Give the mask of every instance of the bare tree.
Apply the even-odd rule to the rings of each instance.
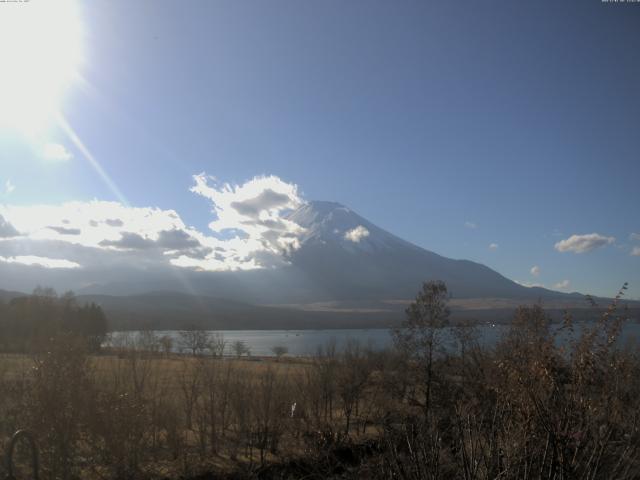
[[[165,355],[166,356],[167,356],[172,352],[173,348],[173,338],[168,335],[164,335],[159,339],[159,343],[162,350]]]
[[[413,398],[417,403],[421,404],[425,414],[429,412],[431,401],[434,376],[433,364],[435,351],[440,345],[440,330],[448,324],[449,315],[447,287],[443,281],[430,281],[424,283],[422,288],[415,300],[406,310],[407,319],[402,323],[401,327],[394,331],[394,338],[396,346],[407,355],[416,365],[421,379],[420,383],[424,383],[424,400]]]
[[[271,352],[276,356],[278,360],[285,355],[288,354],[288,348],[285,346],[278,345],[273,347],[272,346]]]
[[[150,353],[157,353],[160,347],[159,340],[157,336],[154,331],[148,330],[144,330],[139,332],[136,340],[136,344],[137,348],[145,352]]]
[[[345,435],[349,434],[352,416],[355,412],[357,416],[359,403],[370,376],[373,370],[373,366],[366,351],[362,349],[361,345],[357,340],[349,339],[343,352],[340,357],[340,362],[336,377],[337,389],[339,395],[342,401],[342,409],[346,421],[345,426]]]
[[[238,358],[245,354],[250,355],[250,350],[245,343],[245,342],[238,340],[239,341],[235,341],[232,345],[232,348],[234,352]]]
[[[182,347],[191,351],[194,357],[200,355],[209,347],[210,339],[210,335],[207,331],[199,329],[188,330],[180,331],[180,343]]]
[[[459,352],[460,374],[463,384],[466,380],[467,372],[467,359],[470,350],[477,353],[479,344],[480,333],[475,325],[470,321],[464,321],[457,324],[452,328],[453,338]]]
[[[222,357],[226,348],[227,342],[224,338],[223,333],[217,332],[210,336],[209,341],[208,348],[211,353],[213,357]]]

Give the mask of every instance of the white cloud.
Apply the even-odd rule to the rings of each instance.
[[[305,203],[297,192],[297,187],[274,177],[257,177],[239,186],[223,185],[219,187],[210,186],[207,177],[200,175],[193,178],[197,182],[191,190],[211,200],[216,218],[209,226],[213,233],[207,234],[185,224],[176,211],[148,207],[130,207],[117,202],[71,202],[59,205],[44,205],[22,206],[0,205],[0,254],[7,258],[22,256],[49,257],[51,252],[83,267],[120,264],[142,268],[150,268],[175,266],[207,271],[267,268],[287,262],[287,255],[300,246],[299,238],[304,229],[297,224],[285,218],[286,212]]]
[[[630,255],[635,256],[640,256],[640,247],[634,247],[631,252]]]
[[[80,264],[64,259],[57,259],[45,257],[29,255],[24,256],[20,256],[6,257],[0,256],[0,262],[9,263],[15,263],[30,266],[40,266],[45,268],[72,269],[79,268]]]
[[[80,235],[81,233],[81,229],[77,228],[70,228],[62,226],[49,226],[48,228],[62,235]]]
[[[631,233],[629,237],[630,240],[633,241],[640,241],[640,233]]]
[[[531,275],[537,277],[540,275],[541,271],[540,267],[536,265],[534,265],[530,270]]]
[[[368,229],[361,225],[345,232],[344,238],[349,241],[356,243],[358,243],[364,238],[365,238],[371,234]]]
[[[516,283],[522,286],[530,288],[537,287],[542,288],[546,288],[545,285],[540,283],[526,282],[515,280]]]
[[[601,235],[597,233],[590,233],[592,234],[578,235],[573,235],[566,239],[560,241],[555,244],[555,249],[561,252],[565,252],[570,251],[576,253],[585,253],[604,246],[611,244],[615,242],[615,238]]]
[[[15,186],[11,181],[10,179],[7,179],[5,183],[4,190],[4,194],[8,196],[9,195],[14,192],[16,187]]]
[[[22,206],[0,205],[0,214],[25,236],[32,240],[64,240],[90,247],[99,247],[102,240],[118,240],[122,230],[156,238],[160,231],[176,228],[186,228],[175,211],[152,208],[127,207],[117,202],[92,201],[90,202],[70,202],[59,205],[42,205]],[[123,227],[113,227],[105,222],[111,218],[118,217],[123,223]]]
[[[470,221],[466,221],[464,224],[465,227],[471,229],[476,229],[478,225],[475,223]]]
[[[488,248],[491,250],[497,250],[499,246],[497,243],[491,243]]]
[[[556,289],[567,289],[570,285],[570,281],[566,279],[564,280],[559,282],[553,285],[553,288]]]
[[[270,256],[275,259],[299,247],[299,236],[305,231],[300,225],[284,217],[286,213],[301,206],[305,203],[299,194],[297,186],[286,182],[275,176],[256,177],[241,185],[231,185],[227,183],[217,186],[210,185],[209,180],[215,182],[214,178],[202,174],[194,176],[196,184],[190,190],[210,200],[217,218],[209,224],[209,228],[216,233],[231,233],[233,237],[229,242],[238,253],[248,259],[258,253],[265,259]]]
[[[48,143],[43,146],[42,152],[42,157],[46,160],[52,161],[63,162],[71,160],[73,156],[66,148],[64,145],[57,143]]]

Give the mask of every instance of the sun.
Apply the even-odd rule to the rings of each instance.
[[[74,0],[32,0],[28,2],[12,2],[0,3],[0,128],[16,130],[25,134],[34,134],[45,128],[55,117],[66,89],[77,75],[82,53],[82,34],[77,5]]]

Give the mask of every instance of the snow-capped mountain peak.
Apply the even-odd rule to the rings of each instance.
[[[347,207],[339,203],[322,201],[313,201],[305,204],[289,214],[287,218],[303,227],[305,231],[301,238],[301,245],[319,244],[339,246],[344,249],[351,250],[355,249],[368,250],[379,248],[388,248],[395,242],[405,242],[376,226]]]
[[[347,207],[336,202],[313,201],[304,204],[286,217],[303,227],[304,231],[300,238],[300,247],[290,255],[291,263],[323,290],[330,291],[337,297],[356,298],[363,296],[403,297],[412,292],[425,280],[444,280],[454,295],[468,297],[524,297],[542,292],[524,288],[487,267],[471,261],[450,259],[410,243],[378,227]]]

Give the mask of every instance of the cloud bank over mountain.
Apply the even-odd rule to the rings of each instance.
[[[517,284],[480,263],[444,257],[406,241],[382,229],[343,205],[334,202],[306,201],[296,185],[274,176],[255,177],[241,184],[221,183],[203,173],[194,176],[190,191],[209,204],[212,217],[206,228],[197,228],[186,224],[178,211],[150,206],[138,207],[115,201],[77,201],[54,205],[20,205],[0,204],[0,288],[29,290],[38,284],[96,292],[144,292],[169,289],[252,299],[258,303],[292,303],[360,299],[407,298],[423,280],[444,279],[455,294],[464,297],[527,298],[531,295],[551,295],[540,282]],[[572,236],[554,245],[558,251],[582,253],[614,243],[614,237],[591,234]],[[554,289],[567,291],[570,284],[565,274],[555,277]],[[528,271],[536,280],[543,274],[540,267],[534,266]],[[498,255],[498,245],[493,243],[488,247]]]
[[[305,230],[283,216],[304,203],[296,185],[285,182],[275,176],[256,177],[241,185],[216,184],[214,178],[201,174],[195,176],[192,192],[210,201],[214,218],[209,225],[210,232],[203,232],[184,223],[178,212],[151,207],[131,207],[118,202],[97,201],[64,203],[60,205],[40,205],[24,206],[0,205],[0,263],[35,265],[46,268],[96,268],[102,266],[134,265],[144,268],[168,268],[172,266],[207,271],[241,270],[267,268],[286,263],[286,254],[299,247],[299,235]]]

